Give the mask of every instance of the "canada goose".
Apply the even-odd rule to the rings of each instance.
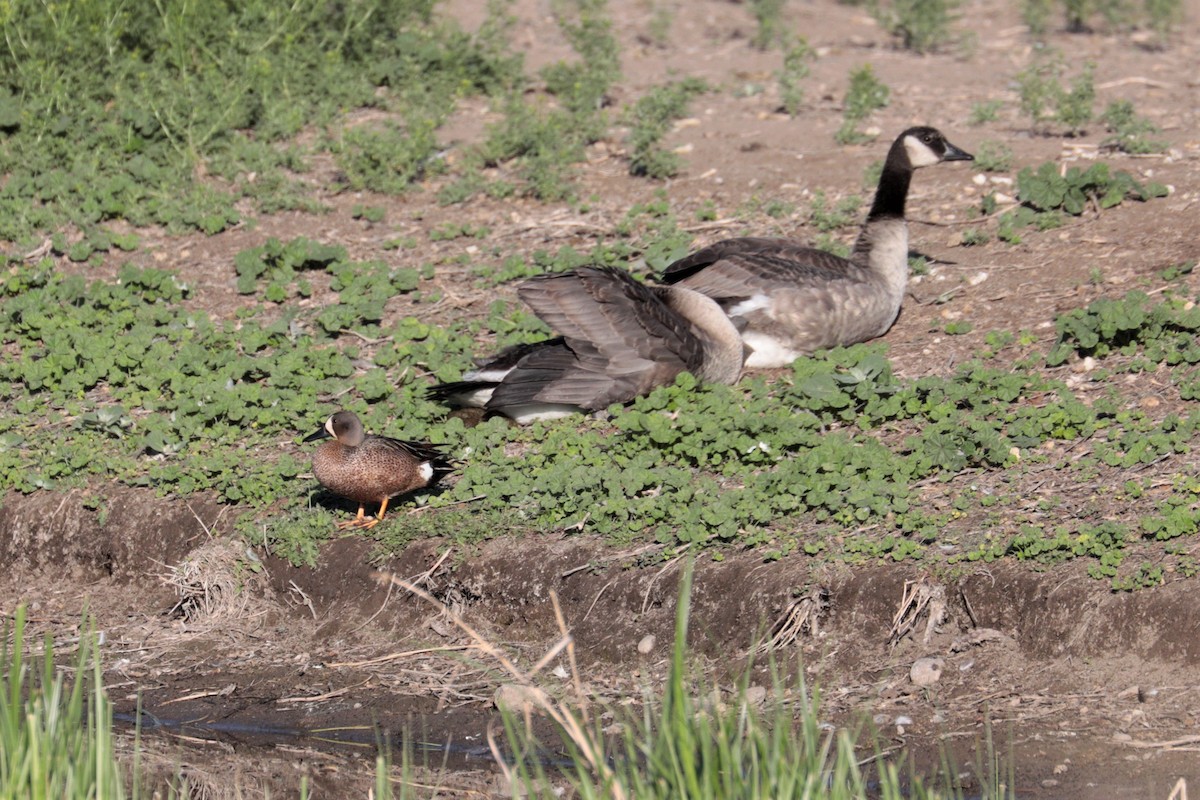
[[[313,471],[318,482],[332,492],[359,503],[357,518],[337,523],[337,529],[357,528],[368,529],[383,520],[390,498],[430,486],[452,470],[449,459],[434,445],[400,440],[382,436],[365,434],[361,422],[353,412],[343,410],[331,415],[323,426],[302,441],[308,442],[331,437],[314,452]],[[377,517],[365,518],[365,503],[380,503]]]
[[[908,232],[905,217],[905,205],[913,170],[945,161],[973,160],[973,156],[949,143],[938,130],[928,127],[914,127],[902,132],[888,151],[873,203],[848,260],[789,239],[739,238],[720,241],[669,265],[661,276],[662,282],[696,290],[716,300],[740,328],[748,351],[746,368],[767,368],[788,365],[797,358],[820,349],[864,341],[884,334],[896,319],[904,295],[908,273]]]
[[[429,397],[452,405],[482,407],[523,424],[538,419],[551,419],[629,401],[675,379],[678,374],[687,370],[703,381],[731,384],[739,379],[745,350],[736,326],[713,300],[683,287],[647,286],[619,269],[592,266],[530,279],[517,288],[519,297],[560,336],[539,343],[507,349],[464,376],[464,381],[431,387]]]

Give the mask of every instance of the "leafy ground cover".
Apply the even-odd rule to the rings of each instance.
[[[657,2],[645,13],[617,0],[566,2],[533,20],[521,4],[311,1],[285,12],[246,2],[233,13],[188,4],[14,3],[3,7],[0,228],[6,263],[0,274],[0,477],[9,508],[80,495],[101,521],[130,486],[169,504],[217,497],[247,542],[305,565],[321,565],[342,507],[315,487],[300,438],[337,407],[353,408],[373,431],[446,443],[462,464],[455,480],[398,508],[371,535],[371,558],[384,562],[431,538],[465,550],[502,540],[588,533],[656,568],[682,550],[822,567],[897,565],[950,579],[1001,564],[1090,575],[1096,592],[1150,589],[1196,576],[1200,486],[1195,477],[1198,377],[1195,257],[1195,109],[1187,90],[1159,73],[1194,65],[1194,46],[1169,23],[1090,20],[1102,36],[1020,28],[1026,4],[994,3],[1000,41],[978,42],[953,4],[896,6],[888,28],[850,6],[704,3],[704,14]],[[514,299],[515,281],[596,261],[650,274],[690,248],[729,235],[794,235],[844,253],[871,193],[886,140],[913,121],[931,122],[980,158],[978,167],[922,169],[913,184],[913,280],[901,320],[883,341],[827,353],[728,387],[698,387],[687,377],[621,410],[521,430],[494,419],[474,426],[423,399],[430,382],[456,379],[474,357],[546,332]],[[931,66],[956,79],[930,88]],[[901,49],[919,33],[924,57]],[[1164,3],[1154,19],[1178,18]]]

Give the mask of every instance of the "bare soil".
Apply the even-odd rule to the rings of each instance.
[[[684,174],[662,185],[628,176],[621,132],[591,148],[578,180],[587,211],[519,199],[438,206],[434,184],[399,198],[330,193],[328,165],[313,171],[313,193],[335,210],[326,215],[279,214],[213,237],[170,237],[148,230],[134,259],[177,271],[194,287],[193,301],[218,315],[237,308],[233,254],[271,237],[306,236],[345,245],[355,258],[415,259],[380,246],[399,235],[417,236],[420,262],[448,260],[473,244],[464,240],[426,243],[428,231],[447,221],[491,228],[491,239],[517,254],[569,244],[585,250],[635,205],[664,190],[680,221],[711,201],[719,219],[693,225],[698,244],[742,234],[812,234],[801,227],[814,190],[834,198],[866,193],[860,179],[894,133],[913,123],[934,124],[969,152],[986,138],[1006,142],[1020,167],[1053,159],[1086,165],[1093,157],[1173,187],[1169,198],[1084,215],[1058,231],[1029,234],[1021,245],[958,246],[966,213],[986,191],[1012,188],[954,165],[919,172],[909,202],[913,247],[934,259],[931,273],[914,281],[900,320],[886,337],[896,372],[907,377],[946,373],[977,349],[988,330],[1031,330],[1045,345],[1057,313],[1135,288],[1160,289],[1162,269],[1200,256],[1200,37],[1200,4],[1188,0],[1184,27],[1160,50],[1139,33],[1052,34],[1048,41],[1071,65],[1094,61],[1100,106],[1123,97],[1162,128],[1169,154],[1141,159],[1101,151],[1102,125],[1073,138],[1032,134],[1018,111],[1012,77],[1035,55],[1013,2],[969,0],[962,7],[963,43],[927,57],[902,52],[863,10],[826,1],[788,5],[786,19],[818,52],[798,118],[781,115],[775,81],[780,55],[748,46],[755,25],[746,5],[718,0],[610,0],[626,76],[612,97],[620,105],[674,76],[700,75],[719,89],[695,100],[692,118],[668,136],[685,158]],[[299,569],[261,553],[261,573],[229,572],[247,556],[230,537],[235,510],[200,498],[181,500],[112,485],[69,493],[6,496],[0,515],[0,614],[29,602],[33,626],[69,652],[85,606],[104,635],[103,656],[111,693],[126,716],[140,706],[170,734],[201,749],[162,751],[164,770],[178,764],[214,792],[289,794],[306,774],[320,797],[365,796],[375,728],[423,742],[452,742],[448,773],[434,750],[420,779],[443,786],[442,796],[492,796],[506,789],[487,769],[485,731],[497,718],[490,698],[503,679],[440,611],[376,579],[379,571],[412,578],[528,666],[559,637],[549,595],[557,594],[578,647],[583,680],[596,697],[619,705],[666,675],[682,561],[651,551],[620,552],[580,531],[500,538],[469,551],[426,540],[390,563],[372,563],[369,544],[349,537],[326,547],[316,569]],[[1015,764],[1017,793],[1024,798],[1166,798],[1181,778],[1200,786],[1200,582],[1176,575],[1156,589],[1115,595],[1076,564],[1040,569],[1006,563],[935,576],[899,564],[849,568],[795,555],[770,564],[753,551],[699,559],[689,644],[722,688],[749,662],[753,634],[770,635],[802,596],[825,599],[816,623],[774,653],[787,674],[799,669],[822,690],[822,717],[838,725],[870,721],[886,751],[911,750],[921,764],[936,766],[938,746],[949,746],[967,774],[988,722],[1001,754]],[[859,148],[834,145],[849,71],[866,62],[891,89],[891,104],[867,122],[881,131],[880,142]],[[532,69],[571,54],[543,0],[516,0],[514,37]],[[462,267],[438,267],[447,298],[432,309],[397,298],[387,312],[443,320],[482,315],[496,293],[474,290]],[[1053,514],[1104,513],[1104,485],[1079,486],[1049,474],[1037,486],[997,488],[1055,500]],[[942,624],[927,627],[929,609],[899,641],[889,641],[907,586],[925,586],[946,604]],[[500,116],[482,101],[468,101],[442,133],[451,159]],[[925,688],[911,682],[910,667],[926,655],[943,659],[941,678]],[[998,121],[968,128],[971,106],[991,99],[1005,103]],[[797,212],[777,220],[750,209],[756,197],[792,201]],[[455,0],[443,11],[471,26],[484,4]],[[387,208],[385,224],[354,220],[349,209],[362,203]],[[670,38],[658,43],[649,33],[655,8],[671,12]],[[1154,466],[1167,475],[1196,468],[1194,454]],[[951,337],[940,332],[949,319],[970,320],[975,332]],[[103,514],[84,506],[97,492],[107,498]],[[1160,394],[1150,379],[1139,390],[1149,402]],[[771,685],[760,657],[755,681]]]

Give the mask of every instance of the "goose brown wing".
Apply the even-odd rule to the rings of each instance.
[[[603,361],[612,374],[634,373],[646,369],[646,362],[662,363],[677,362],[688,368],[698,366],[703,360],[703,345],[694,334],[690,322],[669,308],[654,289],[639,282],[626,272],[605,267],[586,267],[526,282],[518,291],[522,299],[549,325],[564,337],[566,343],[579,359]]]
[[[826,283],[846,277],[858,269],[851,261],[789,239],[747,237],[720,241],[669,265],[660,278],[668,284],[681,284],[721,301],[738,300],[784,288],[797,288]]]
[[[594,409],[629,400],[672,378],[682,370],[697,368],[703,359],[703,345],[692,332],[690,323],[665,305],[656,292],[620,270],[598,267],[587,267],[527,281],[517,292],[539,317],[563,336],[562,346],[540,348],[527,355],[494,393],[489,408],[531,401],[573,404]]]

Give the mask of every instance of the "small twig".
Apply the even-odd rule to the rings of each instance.
[[[340,329],[338,333],[354,336],[367,344],[374,345],[380,344],[388,341],[392,341],[393,337],[390,336],[377,339],[373,339],[350,329]]]
[[[1171,740],[1156,742],[1146,742],[1134,740],[1127,741],[1123,743],[1132,747],[1146,749],[1158,749],[1171,750],[1186,745],[1200,744],[1200,735],[1190,735]]]
[[[232,683],[220,689],[208,690],[196,692],[170,700],[163,702],[162,706],[208,697],[224,697],[229,695],[236,691],[237,685]]]
[[[276,699],[275,703],[292,703],[317,702],[331,699],[342,696],[355,689],[360,688],[368,684],[372,679],[368,678],[358,684],[337,689],[320,695],[310,696],[299,696]]]
[[[369,624],[381,613],[388,603],[391,595],[393,586],[389,582],[383,601],[378,609],[368,618],[358,626],[353,629],[350,633],[356,633]]]
[[[314,620],[318,618],[313,604],[309,596],[296,584],[294,580],[290,580],[289,583],[290,587],[290,591],[297,593],[303,600],[302,604],[308,608]]]
[[[412,579],[414,585],[420,585],[429,580],[442,564],[449,556],[454,549],[451,547],[446,549],[433,565],[428,570]],[[391,585],[389,582],[389,592]]]
[[[456,652],[471,649],[471,645],[452,645],[411,650],[398,652],[361,661],[347,662],[327,662],[325,666],[331,668],[359,668],[376,666],[393,661],[431,653]]]

